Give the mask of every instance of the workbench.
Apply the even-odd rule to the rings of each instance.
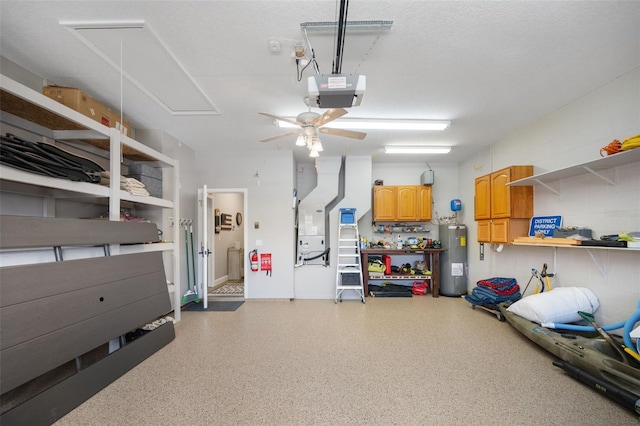
[[[439,297],[439,277],[440,261],[439,256],[445,249],[429,249],[367,249],[361,251],[363,272],[363,283],[365,294],[369,294],[368,287],[368,283],[370,279],[391,281],[398,280],[410,280],[414,281],[425,280],[429,280],[432,294],[432,297]],[[428,269],[432,273],[428,275],[394,274],[371,277],[367,269],[369,256],[381,256],[386,255],[393,257],[392,258],[392,264],[399,266],[408,262],[398,261],[398,256],[422,256]],[[393,262],[393,258],[395,258],[396,262]],[[414,263],[410,265],[414,268]]]

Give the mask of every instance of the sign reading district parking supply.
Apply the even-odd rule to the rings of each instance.
[[[536,236],[536,232],[542,232],[545,237],[552,237],[555,229],[561,228],[562,216],[538,216],[532,218],[530,222],[529,235],[531,237]]]

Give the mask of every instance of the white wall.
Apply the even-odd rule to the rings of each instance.
[[[273,270],[271,276],[262,271],[252,272],[245,266],[245,275],[246,297],[252,299],[288,299],[294,297],[293,265],[295,261],[294,214],[292,206],[292,196],[296,171],[292,151],[283,150],[271,153],[243,153],[241,158],[232,153],[222,153],[210,158],[197,157],[194,173],[198,180],[197,187],[205,184],[210,188],[247,188],[248,211],[243,220],[248,224],[246,253],[253,249],[257,249],[259,253],[272,253]]]
[[[343,198],[329,211],[329,221],[330,227],[326,230],[325,235],[331,249],[329,255],[329,266],[319,265],[304,265],[295,269],[295,297],[302,299],[334,299],[336,294],[336,279],[339,215],[340,208],[355,208],[358,219],[371,210],[371,186],[370,182],[371,170],[371,156],[346,156],[344,163],[344,176],[345,186]],[[334,170],[333,177],[317,178],[318,186],[325,182],[338,181],[339,166],[342,158],[327,158],[331,166],[339,165],[337,170],[333,167],[327,167]],[[353,292],[344,292],[343,299],[359,298],[358,294]],[[361,224],[367,223],[365,218],[358,221],[359,231]],[[332,193],[328,190],[322,191],[326,193]],[[336,195],[339,188],[335,188]],[[311,198],[315,192],[311,192]]]
[[[300,164],[296,166],[296,176],[293,178],[297,185],[297,191],[299,200],[303,199],[314,189],[317,184],[317,172],[315,166],[311,164]]]
[[[536,174],[599,158],[599,149],[615,138],[622,139],[640,133],[640,71],[636,69],[496,143],[484,153],[460,165],[460,189],[463,199],[472,200],[474,178],[509,165],[533,163]],[[582,286],[591,288],[600,300],[601,306],[595,318],[601,323],[608,324],[625,319],[635,310],[640,294],[640,251],[590,250],[595,260],[583,249],[508,246],[500,253],[492,251],[490,245],[485,245],[485,261],[479,261],[479,246],[471,207],[468,211],[469,232],[469,290],[480,279],[496,276],[515,277],[523,288],[529,279],[532,266],[540,270],[546,261],[551,272],[558,273],[551,283],[557,286]],[[563,216],[563,224],[590,227],[597,236],[628,231],[640,231],[640,162],[603,172],[617,183],[614,187],[588,174],[556,182],[560,196],[540,186],[534,187],[535,215],[559,214]]]

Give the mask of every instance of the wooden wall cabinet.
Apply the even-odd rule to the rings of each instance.
[[[477,230],[478,242],[509,244],[518,236],[527,236],[529,221],[533,214],[533,186],[506,186],[510,182],[525,178],[533,175],[533,166],[528,165],[511,166],[483,176],[476,178],[475,183],[474,218],[477,222]]]
[[[397,186],[397,195],[396,202],[397,200],[396,213],[396,220],[401,221],[418,221],[418,194],[416,186]]]
[[[490,209],[491,203],[490,175],[486,175],[475,179],[474,219],[477,221],[491,218],[491,213]]]
[[[396,206],[397,188],[394,186],[373,186],[373,221],[394,221],[396,214]]]
[[[419,222],[431,220],[432,205],[431,186],[411,185],[403,186],[373,186],[373,222],[390,222],[397,221],[404,222]]]
[[[432,187],[430,186],[420,185],[422,186],[418,186],[418,221],[431,221],[432,217]]]

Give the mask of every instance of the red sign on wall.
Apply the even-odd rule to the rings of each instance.
[[[260,255],[261,271],[271,271],[272,267],[271,253],[261,253]]]

